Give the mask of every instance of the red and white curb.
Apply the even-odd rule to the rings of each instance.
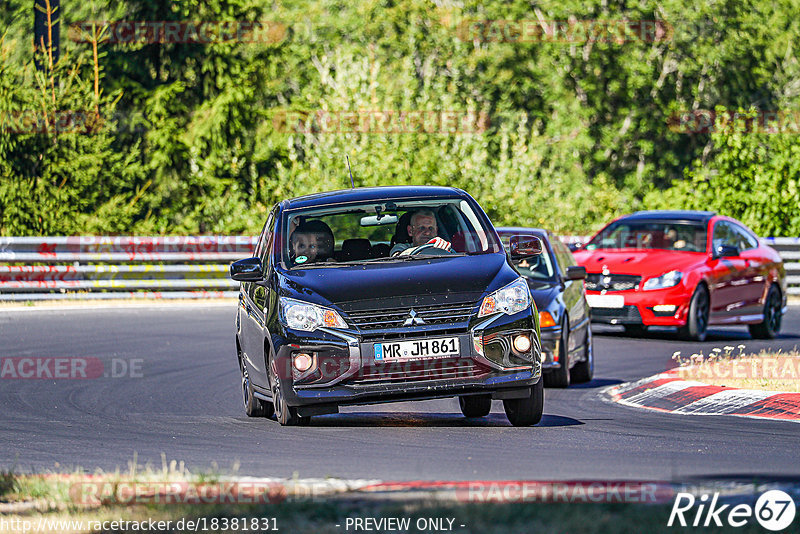
[[[800,421],[800,393],[787,393],[741,389],[710,385],[695,381],[683,380],[676,369],[636,381],[609,387],[604,391],[614,402],[627,406],[678,414],[699,415],[729,415],[754,418],[779,420]]]

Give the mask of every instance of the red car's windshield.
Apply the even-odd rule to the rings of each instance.
[[[705,224],[667,221],[621,220],[612,223],[598,234],[585,246],[585,250],[608,249],[654,249],[699,252],[704,252],[706,248],[707,229]]]

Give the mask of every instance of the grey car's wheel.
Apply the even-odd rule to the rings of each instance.
[[[503,401],[505,413],[510,423],[514,426],[531,426],[536,424],[541,420],[543,412],[544,396],[544,387],[543,380],[539,380],[531,389],[531,396],[520,399],[508,399]]]
[[[749,330],[752,337],[760,339],[771,339],[775,337],[781,328],[782,318],[782,300],[780,291],[775,285],[771,285],[765,302],[763,311],[764,317],[763,321],[757,324],[749,325]]]
[[[559,344],[559,359],[560,367],[554,368],[543,374],[544,385],[548,387],[565,388],[569,386],[570,382],[570,359],[568,347],[569,331],[569,322],[565,319],[562,325],[562,329],[561,338]]]
[[[471,396],[459,396],[459,405],[463,415],[466,417],[471,418],[483,417],[489,414],[491,410],[491,395],[475,395]]]
[[[591,327],[587,325],[587,331],[584,349],[584,359],[574,365],[571,371],[571,381],[575,383],[583,383],[591,381],[593,377],[594,369],[593,341],[592,336]]]
[[[240,354],[239,359],[242,387],[243,403],[246,415],[250,417],[270,417],[274,414],[273,404],[255,397],[253,387],[245,364]]]
[[[687,339],[697,341],[704,341],[706,337],[710,311],[710,300],[708,290],[704,284],[700,284],[696,288],[691,300],[686,325],[680,328],[679,332],[681,336]]]
[[[270,357],[269,364],[269,374],[270,388],[272,395],[275,415],[277,420],[281,425],[288,426],[305,425],[310,422],[310,417],[303,417],[298,415],[297,409],[288,405],[284,396],[276,362],[274,358]]]

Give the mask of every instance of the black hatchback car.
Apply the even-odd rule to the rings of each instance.
[[[465,192],[454,188],[409,186],[355,189],[316,194],[279,202],[271,211],[252,257],[231,264],[231,278],[242,282],[236,324],[236,344],[242,380],[243,400],[247,416],[273,416],[283,425],[306,424],[311,416],[338,412],[339,406],[458,396],[465,417],[479,417],[489,414],[492,399],[502,399],[509,422],[519,427],[537,424],[544,408],[538,316],[527,283],[512,266],[512,259],[532,258],[542,252],[542,242],[534,238],[512,238],[511,252],[507,255],[492,224],[478,204]]]
[[[570,250],[553,234],[547,230],[527,228],[496,228],[500,236],[506,245],[513,236],[536,237],[544,243],[544,250],[541,255],[516,261],[515,265],[520,273],[527,279],[534,301],[538,310],[541,335],[544,384],[548,387],[568,387],[570,383],[581,383],[590,381],[594,373],[594,357],[590,319],[590,307],[587,302],[584,281],[586,274],[585,268],[578,265]]]

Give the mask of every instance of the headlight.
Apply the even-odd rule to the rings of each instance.
[[[531,298],[529,289],[527,283],[523,277],[518,279],[493,293],[485,297],[481,305],[478,317],[481,317],[499,312],[511,315],[530,307],[531,303]]]
[[[643,288],[645,290],[659,289],[672,287],[677,285],[681,281],[683,273],[677,270],[674,270],[657,277],[651,278],[645,281]]]
[[[280,297],[280,322],[289,328],[305,331],[313,331],[321,327],[348,328],[347,324],[335,310],[313,304],[295,300],[290,298]]]

